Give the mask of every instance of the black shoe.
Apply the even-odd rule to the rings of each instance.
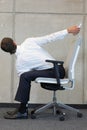
[[[19,109],[17,108],[13,109],[15,110],[10,110],[5,113],[9,115],[14,115],[18,113]],[[28,107],[26,110],[26,111],[28,115]]]
[[[27,112],[23,113],[23,114],[19,112],[18,112],[13,115],[7,115],[9,114],[3,116],[5,117],[3,118],[8,119],[28,119],[28,115]]]

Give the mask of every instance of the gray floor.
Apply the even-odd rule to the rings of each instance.
[[[54,117],[50,112],[45,113],[41,113],[39,116],[38,115],[36,119],[32,119],[30,118],[30,114],[31,110],[29,110],[29,117],[28,119],[16,120],[8,120],[3,118],[4,113],[6,113],[6,111],[11,110],[14,108],[9,109],[11,108],[0,108],[0,130],[87,130],[87,110],[85,109],[83,109],[79,110],[83,113],[83,117],[82,118],[78,118],[76,115],[76,113],[65,111],[67,110],[62,110],[66,112],[65,121],[59,121],[59,117],[58,116]]]

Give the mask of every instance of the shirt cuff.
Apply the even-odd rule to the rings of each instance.
[[[64,32],[64,34],[67,34],[65,35],[69,34],[67,29],[65,29]]]

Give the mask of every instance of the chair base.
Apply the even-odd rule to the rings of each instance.
[[[44,106],[42,106],[42,107],[32,111],[31,114],[31,118],[34,119],[36,118],[36,115],[48,109],[52,108],[53,112],[53,114],[54,116],[59,115],[61,121],[65,119],[65,117],[64,119],[65,113],[61,111],[61,110],[56,102],[51,102],[49,103]]]
[[[61,121],[65,120],[65,113],[61,111],[61,108],[63,108],[77,113],[77,117],[82,117],[82,112],[81,114],[79,110],[68,105],[67,105],[60,103],[57,102],[55,94],[55,92],[54,90],[53,97],[53,101],[43,106],[42,107],[32,111],[31,114],[31,118],[34,119],[36,118],[36,115],[50,108],[54,109],[53,110],[53,114],[54,116],[59,115],[59,120]]]

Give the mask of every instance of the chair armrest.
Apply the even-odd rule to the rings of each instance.
[[[46,60],[46,62],[49,62],[55,64],[63,65],[65,63],[63,61],[59,61],[53,60]]]

